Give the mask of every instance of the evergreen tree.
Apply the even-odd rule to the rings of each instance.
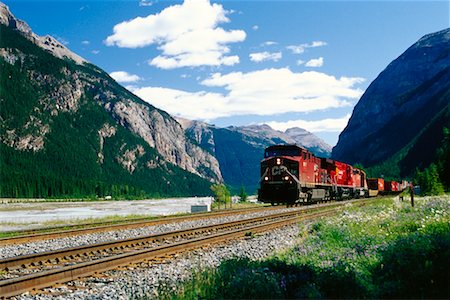
[[[443,127],[444,137],[442,145],[438,150],[437,153],[437,169],[439,176],[442,181],[442,183],[447,191],[450,190],[450,128]]]
[[[244,187],[242,186],[240,190],[239,197],[240,197],[240,201],[242,202],[246,202],[246,201],[248,197],[247,193],[246,192]]]
[[[440,180],[436,164],[433,163],[427,168],[422,172],[418,170],[416,172],[415,180],[420,186],[422,195],[438,195],[444,193],[444,188]]]

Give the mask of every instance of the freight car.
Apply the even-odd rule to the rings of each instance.
[[[385,183],[383,178],[369,178],[368,180],[367,178],[367,183],[369,191],[369,196],[372,197],[378,196],[380,194],[384,192],[385,188]]]
[[[390,193],[395,193],[399,192],[399,183],[395,181],[385,181],[385,192]]]
[[[274,145],[265,149],[264,158],[261,162],[261,170],[260,187],[258,191],[258,200],[267,203],[285,203],[290,204],[299,203],[309,203],[334,199],[340,200],[342,199],[368,196],[368,191],[365,172],[350,165],[341,162],[326,158],[317,157],[309,151],[295,145]]]

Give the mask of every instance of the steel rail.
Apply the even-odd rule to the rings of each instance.
[[[134,247],[177,238],[202,234],[208,232],[212,232],[234,227],[260,222],[264,222],[273,219],[286,217],[286,218],[301,214],[309,213],[317,210],[331,208],[327,207],[317,207],[304,210],[297,210],[240,220],[186,229],[177,230],[164,233],[154,234],[140,237],[136,237],[122,240],[105,242],[74,247],[57,250],[18,256],[8,258],[0,259],[0,270],[5,270],[17,267],[17,266],[36,265],[52,260],[67,260],[68,258],[108,250],[115,250]]]
[[[11,279],[0,281],[0,298],[12,297],[33,289],[44,288],[56,283],[62,283],[75,280],[84,277],[116,268],[122,266],[141,261],[150,261],[162,256],[165,257],[172,254],[182,252],[196,248],[245,236],[249,232],[255,233],[295,223],[299,221],[318,217],[334,213],[334,211],[328,211],[300,216],[299,215],[292,217],[259,225],[252,226],[206,236],[148,249],[144,249],[95,260],[74,265]]]

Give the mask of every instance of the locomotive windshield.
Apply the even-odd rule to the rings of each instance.
[[[270,147],[266,149],[264,157],[266,158],[270,157],[279,156],[297,156],[301,155],[301,148],[294,146],[287,146],[285,147]]]

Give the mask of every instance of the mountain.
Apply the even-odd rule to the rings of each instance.
[[[294,128],[290,128],[285,131],[285,134],[294,140],[296,144],[300,145],[308,149],[318,156],[323,157],[331,157],[332,147],[316,136],[310,132],[305,130],[301,128],[296,127]]]
[[[71,51],[51,36],[42,37],[35,34],[27,24],[13,16],[6,5],[0,3],[0,177],[0,197],[74,197],[95,196],[131,197],[194,195],[210,194],[209,185],[213,182],[224,182],[238,190],[242,185],[250,192],[255,192],[259,179],[259,163],[267,146],[280,143],[297,144],[309,149],[320,156],[329,156],[331,148],[316,136],[300,128],[293,128],[284,132],[276,131],[266,125],[220,128],[202,122],[177,119],[146,103],[113,80],[107,73]]]
[[[225,182],[231,186],[235,191],[242,187],[251,192],[255,192],[259,184],[260,170],[260,162],[263,157],[265,148],[270,145],[279,144],[297,144],[313,151],[316,155],[329,157],[331,151],[331,147],[311,133],[299,128],[288,129],[285,133],[273,129],[267,125],[257,125],[221,128],[202,122],[176,118],[183,127],[187,135],[199,145],[214,155],[219,161],[220,169]]]
[[[40,37],[33,33],[27,24],[13,16],[6,5],[0,3],[0,148],[0,197],[61,197],[107,195],[133,197],[151,196],[208,195],[210,182],[223,182],[217,159],[209,152],[187,137],[181,125],[168,114],[148,104],[118,84],[105,72],[74,53],[50,36]]]
[[[269,145],[278,144],[295,144],[309,150],[318,156],[325,157],[330,157],[332,148],[329,145],[312,133],[301,128],[296,127],[288,129],[284,132],[272,129],[269,125],[264,124],[262,125],[254,125],[235,127],[228,127],[228,129],[237,131],[246,136],[248,141],[266,147]]]
[[[394,177],[411,176],[416,168],[425,168],[436,159],[436,151],[440,146],[444,138],[443,127],[450,127],[450,28],[424,36],[388,65],[370,85],[356,106],[347,126],[340,135],[337,145],[333,148],[332,157],[350,163],[360,163],[366,167],[372,167],[375,176],[385,175]]]

